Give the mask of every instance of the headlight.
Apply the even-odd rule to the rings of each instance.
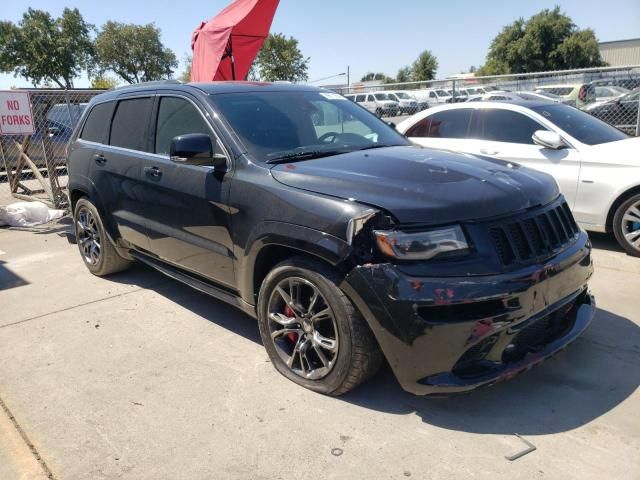
[[[416,233],[408,233],[400,231],[373,231],[377,244],[382,253],[389,257],[401,260],[427,260],[448,252],[454,252],[458,254],[465,254],[469,252],[469,247],[461,227],[457,225]]]

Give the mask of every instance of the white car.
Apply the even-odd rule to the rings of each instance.
[[[349,94],[345,95],[346,98],[359,104],[372,113],[379,117],[386,115],[392,116],[396,116],[399,110],[399,106],[397,102],[390,99],[386,93],[380,92],[375,93]]]
[[[411,94],[404,91],[385,91],[389,98],[397,102],[400,115],[401,114],[406,113],[413,114],[420,110],[419,105],[417,101]]]
[[[430,107],[440,104],[449,103],[453,103],[453,98],[446,90],[442,89],[419,89],[412,92],[413,96],[420,102],[426,101]]]
[[[615,86],[595,86],[595,91],[596,101],[600,102],[605,101],[613,100],[621,97],[630,92],[631,91],[623,87]]]
[[[522,101],[518,102],[482,102],[457,104],[438,107],[417,114],[398,124],[397,130],[408,137],[414,144],[481,155],[519,164],[546,172],[554,177],[572,210],[577,221],[587,230],[599,232],[613,232],[620,245],[631,255],[640,256],[640,138],[631,137],[590,115],[567,105],[546,101]]]

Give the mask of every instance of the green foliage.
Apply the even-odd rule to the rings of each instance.
[[[602,66],[606,65],[601,59],[595,34],[591,29],[579,30],[570,17],[564,14],[557,7],[552,10],[546,9],[526,20],[520,18],[510,25],[505,26],[499,34],[492,41],[485,65],[475,72],[479,75],[486,75],[548,71]]]
[[[109,21],[102,28],[95,41],[97,60],[100,73],[111,71],[128,83],[136,83],[170,78],[178,64],[175,54],[160,41],[160,30],[152,23],[144,25],[127,24]]]
[[[102,75],[98,75],[92,79],[91,84],[91,88],[98,89],[103,89],[107,90],[112,89],[118,86],[118,81],[114,78]]]
[[[94,50],[90,36],[93,26],[84,20],[78,9],[65,8],[61,17],[53,18],[48,12],[29,8],[17,25],[8,21],[0,22],[0,71],[22,77],[36,86],[46,83],[54,83],[63,88],[73,88],[73,78],[78,78],[82,71],[91,69]]]
[[[292,37],[287,38],[282,34],[270,34],[265,40],[255,62],[256,68],[249,72],[249,77],[258,78],[264,81],[277,81],[277,80],[294,82],[305,81],[308,79],[308,72],[309,57],[305,58],[298,46],[298,41]]]
[[[396,81],[400,83],[403,82],[408,82],[412,81],[412,79],[413,73],[411,67],[407,66],[406,66],[399,69],[397,74],[396,77]]]
[[[184,70],[180,75],[178,79],[183,83],[187,83],[191,81],[192,59],[192,55],[188,54],[185,54],[183,58],[183,62],[185,66]]]
[[[412,74],[411,76],[413,81],[425,81],[434,79],[438,68],[438,61],[437,59],[430,50],[424,50],[418,57],[411,67]]]
[[[375,80],[379,81],[383,83],[389,83],[393,81],[394,80],[386,75],[386,74],[379,72],[378,73],[368,72],[361,78],[361,82],[370,81],[375,81]]]

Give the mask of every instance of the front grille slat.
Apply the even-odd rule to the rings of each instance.
[[[563,248],[575,238],[579,231],[567,204],[563,202],[545,210],[514,221],[510,219],[503,223],[491,226],[489,230],[490,237],[503,264],[508,265],[530,261],[550,254],[554,251]]]

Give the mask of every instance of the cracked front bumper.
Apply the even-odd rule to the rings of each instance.
[[[446,394],[466,391],[505,380],[537,364],[565,347],[587,328],[595,313],[595,301],[586,288],[593,271],[590,244],[586,233],[582,232],[574,244],[546,262],[501,275],[433,278],[427,275],[418,277],[405,274],[400,266],[388,263],[358,266],[348,274],[341,286],[367,320],[403,389],[415,394]]]

